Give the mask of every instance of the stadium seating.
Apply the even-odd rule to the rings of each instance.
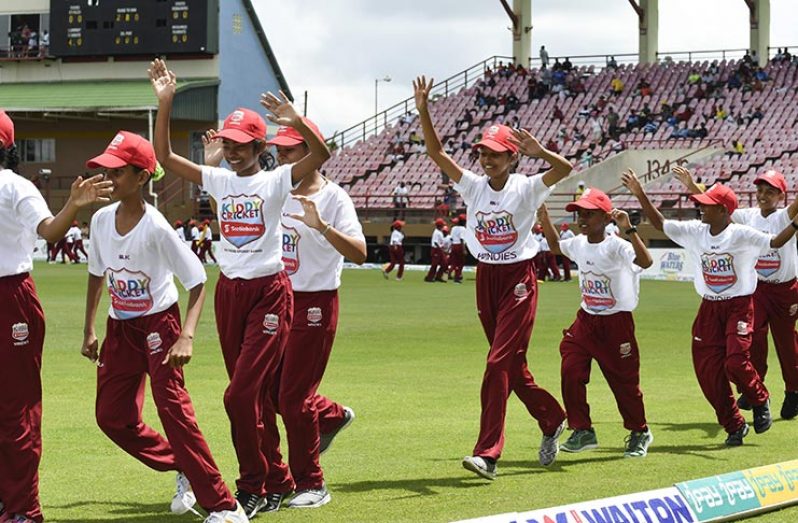
[[[721,87],[718,99],[695,97],[698,85],[688,85],[687,78],[691,70],[707,71],[711,63],[699,62],[623,65],[615,69],[594,70],[592,66],[576,69],[583,79],[585,92],[572,97],[549,94],[538,100],[527,100],[527,76],[514,73],[508,77],[493,76],[494,87],[481,86],[483,94],[495,96],[514,94],[521,102],[519,109],[508,111],[502,106],[476,108],[475,97],[479,86],[473,85],[431,103],[431,113],[444,144],[451,139],[457,148],[453,155],[460,166],[479,168],[459,146],[464,139],[468,144],[477,140],[483,128],[492,122],[511,122],[516,116],[521,126],[528,129],[543,143],[556,139],[561,127],[573,134],[574,128],[587,137],[583,140],[565,142],[561,152],[573,162],[577,170],[585,168],[577,162],[591,143],[588,120],[577,116],[583,106],[596,104],[601,96],[620,113],[619,125],[623,126],[628,115],[647,106],[656,114],[664,101],[677,110],[684,103],[694,110],[686,126],[691,129],[705,121],[709,136],[703,139],[673,139],[671,126],[662,123],[654,132],[645,133],[640,128],[619,136],[625,148],[697,148],[713,145],[727,151],[733,139],[744,143],[745,152],[738,156],[717,155],[690,167],[708,185],[717,180],[728,182],[735,190],[748,189],[757,171],[769,168],[781,169],[787,175],[792,175],[798,166],[798,137],[795,126],[798,119],[798,63],[771,63],[765,69],[770,78],[759,92]],[[398,158],[389,153],[395,139],[407,143],[411,130],[421,131],[414,121],[391,123],[379,134],[337,151],[325,167],[326,174],[347,189],[359,208],[391,208],[391,192],[400,180],[410,184],[411,207],[431,209],[442,197],[441,177],[437,168],[425,154],[410,153]],[[651,193],[680,193],[682,188],[671,176],[664,176],[647,187]],[[518,171],[533,174],[546,167],[541,160],[523,158]],[[593,151],[594,162],[615,154],[609,143],[597,143]],[[719,78],[724,79],[740,65],[733,60],[717,62]],[[762,108],[763,116],[738,127],[733,118],[751,113],[758,107]],[[620,96],[609,95],[609,85],[615,74],[626,84]],[[679,204],[679,195],[656,194],[656,204],[666,206]],[[734,116],[722,121],[711,115],[715,103],[725,107]],[[654,93],[649,96],[642,96],[634,89],[641,78],[649,83]],[[458,127],[457,122],[470,110],[476,110],[473,122]],[[562,121],[552,120],[555,103],[565,115]]]

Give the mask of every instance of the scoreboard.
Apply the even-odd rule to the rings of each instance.
[[[217,54],[219,45],[219,0],[50,0],[50,55],[60,57],[118,56],[133,55]]]

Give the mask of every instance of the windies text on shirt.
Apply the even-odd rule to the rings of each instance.
[[[515,252],[491,253],[487,252],[477,253],[477,257],[479,261],[506,261],[513,260],[517,258],[517,253]]]

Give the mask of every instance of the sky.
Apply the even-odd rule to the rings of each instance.
[[[512,56],[511,23],[498,0],[253,0],[271,46],[300,109],[305,90],[308,94],[308,114],[327,136],[374,115],[374,80],[390,76],[391,82],[379,82],[379,108],[386,108],[412,95],[412,81],[419,73],[443,79],[494,55]],[[532,49],[535,56],[541,45],[545,45],[551,56],[572,55],[636,53],[638,46],[637,17],[627,0],[532,0]],[[743,0],[659,0],[659,52],[747,48],[749,39],[748,10]],[[798,45],[798,0],[771,0],[771,46]]]

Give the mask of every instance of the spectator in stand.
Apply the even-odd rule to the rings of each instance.
[[[542,45],[539,52],[539,55],[541,63],[541,68],[547,68],[549,63],[549,55],[544,45]]]
[[[607,63],[607,68],[617,69],[618,67],[618,65],[614,56],[610,56],[610,57]]]
[[[741,141],[737,140],[732,141],[731,149],[725,154],[730,157],[737,156],[742,156],[745,151],[744,147]]]
[[[592,146],[585,150],[582,156],[579,161],[580,170],[590,167],[593,162],[593,151]]]
[[[728,113],[724,108],[723,106],[719,105],[716,108],[714,116],[716,120],[724,120],[728,117]]]
[[[514,93],[510,93],[507,97],[505,105],[506,109],[510,111],[517,111],[520,107],[520,101]]]
[[[689,137],[689,130],[687,126],[686,122],[682,121],[683,122],[679,122],[678,127],[674,130],[670,136],[671,139],[680,139]]]
[[[515,70],[516,74],[517,74],[522,77],[526,77],[529,72],[523,65],[519,63],[516,67]]]
[[[574,127],[572,131],[572,137],[575,142],[580,142],[584,140],[585,140],[586,136],[576,127]]]
[[[396,162],[404,160],[404,156],[406,152],[404,144],[399,143],[391,145],[391,154],[390,154],[392,162]]]
[[[642,79],[638,82],[637,89],[640,95],[644,97],[649,96],[654,93],[649,83],[644,79]]]
[[[531,101],[539,98],[538,93],[539,83],[537,79],[536,79],[534,75],[530,75],[529,79],[527,81],[527,102],[531,102]]]
[[[404,181],[400,181],[398,186],[394,189],[392,193],[394,208],[394,220],[404,220],[405,218],[406,209],[409,203],[409,191]]]
[[[604,138],[603,133],[603,126],[602,119],[597,116],[591,116],[588,122],[590,129],[590,139],[594,144],[598,144],[602,143]]]
[[[562,69],[562,64],[560,63],[558,58],[555,58],[555,61],[553,65],[552,66],[552,71],[561,71]]]
[[[611,94],[615,96],[619,96],[623,91],[625,86],[623,81],[617,76],[613,76],[610,87]]]
[[[39,57],[44,57],[48,55],[49,45],[49,40],[50,38],[49,33],[46,29],[42,34],[40,39],[39,46]]]
[[[29,50],[29,41],[31,37],[32,31],[26,23],[22,29],[20,36],[21,50],[20,57],[27,57]]]
[[[764,116],[761,106],[757,106],[755,110],[750,116],[749,121],[754,119],[759,120],[761,120]]]
[[[760,81],[763,82],[769,81],[769,76],[767,72],[762,68],[761,67],[757,67],[755,74],[755,78]]]
[[[455,124],[458,129],[462,130],[464,124],[466,128],[473,122],[475,111],[473,110],[466,110],[466,111],[462,118],[457,120]]]
[[[551,151],[556,153],[560,153],[560,149],[558,143],[553,137],[548,139],[546,143],[546,149],[551,150]]]
[[[590,115],[590,111],[589,107],[586,103],[578,112],[577,114],[577,118],[586,120]]]
[[[563,62],[562,67],[564,71],[569,71],[573,70],[573,66],[571,62],[570,61],[569,57],[566,57],[565,61]]]
[[[694,113],[692,108],[685,104],[682,105],[682,110],[676,113],[675,115],[677,122],[686,122],[690,120]]]
[[[564,114],[560,108],[557,104],[555,104],[553,110],[551,118],[552,121],[560,121],[564,120]]]
[[[420,134],[415,130],[414,130],[410,133],[409,138],[409,142],[412,144],[420,144],[422,140],[422,138]]]
[[[707,94],[707,85],[704,83],[700,83],[692,96],[697,99],[702,99],[706,98]]]
[[[578,199],[584,192],[586,188],[585,182],[583,181],[579,181],[577,185],[577,187],[575,191],[576,199]]]
[[[687,83],[690,85],[694,85],[698,84],[701,80],[701,76],[696,69],[692,69],[689,75],[688,74]]]
[[[35,31],[31,31],[30,36],[28,40],[28,56],[33,57],[38,56],[39,50],[38,33]]]
[[[733,72],[729,77],[727,84],[728,89],[736,89],[742,87],[742,81],[738,72]]]
[[[540,74],[540,82],[543,86],[545,92],[549,92],[550,89],[553,82],[553,71],[547,68],[542,70]]]
[[[693,129],[688,132],[688,137],[693,138],[697,138],[701,139],[705,138],[708,134],[708,130],[706,128],[706,124],[702,122],[699,126],[694,127]]]
[[[614,106],[609,106],[609,111],[607,117],[608,129],[608,133],[611,138],[617,140],[619,133],[618,124],[620,116],[615,110]]]

